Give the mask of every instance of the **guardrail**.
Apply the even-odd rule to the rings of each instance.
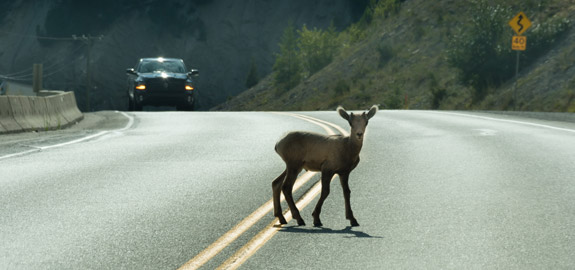
[[[74,124],[83,119],[83,115],[78,108],[75,97],[74,92],[54,91],[40,91],[37,97],[29,96],[0,96],[0,134],[5,133],[13,133],[31,131],[44,131],[64,128]]]

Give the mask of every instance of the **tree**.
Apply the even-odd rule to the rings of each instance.
[[[312,75],[331,63],[339,47],[336,42],[337,34],[333,25],[325,31],[317,29],[310,30],[304,25],[301,30],[298,31],[299,36],[298,45],[303,66],[308,76]]]
[[[246,84],[244,85],[248,88],[250,88],[256,85],[259,81],[259,77],[256,64],[255,65],[255,61],[252,57],[251,62],[251,66],[248,74],[246,80]]]
[[[475,102],[481,101],[487,94],[487,88],[497,86],[513,76],[513,55],[509,47],[510,37],[507,24],[506,26],[507,19],[511,17],[511,13],[510,9],[497,5],[491,5],[486,0],[472,1],[471,11],[470,24],[460,30],[451,40],[448,52],[448,60],[450,65],[458,69],[458,77],[461,82],[470,86],[474,89],[474,93],[473,98]]]
[[[280,44],[280,53],[276,55],[276,60],[272,69],[273,70],[274,84],[280,94],[281,93],[285,92],[299,84],[302,77],[302,67],[298,55],[298,40],[294,26],[290,23],[284,31]]]

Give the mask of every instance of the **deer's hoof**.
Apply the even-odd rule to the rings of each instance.
[[[303,219],[302,220],[301,218],[297,220],[298,225],[301,226],[305,226],[306,225]]]
[[[356,221],[358,220],[352,219],[350,222],[352,227],[355,227],[360,226],[358,222]]]
[[[314,221],[314,227],[322,227],[323,225],[321,221]]]
[[[287,222],[283,216],[279,216],[281,217],[278,217],[280,224],[287,224]]]

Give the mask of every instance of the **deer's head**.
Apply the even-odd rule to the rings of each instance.
[[[357,140],[362,141],[365,133],[366,127],[369,121],[376,113],[378,109],[377,105],[373,105],[368,112],[364,112],[361,114],[356,114],[352,113],[348,114],[343,107],[339,106],[337,110],[341,117],[348,121],[351,128],[350,137]]]

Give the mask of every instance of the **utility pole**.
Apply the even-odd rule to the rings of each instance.
[[[42,84],[43,64],[33,64],[33,91],[37,96],[39,92],[43,88]]]
[[[95,40],[100,40],[104,37],[103,35],[97,36],[96,37],[88,35],[88,36],[85,35],[79,36],[74,35],[72,36],[74,40],[79,40],[83,42],[87,45],[86,60],[86,80],[87,84],[86,97],[86,111],[89,112],[90,110],[90,92],[92,91],[91,72],[90,63],[91,55],[91,51]]]

